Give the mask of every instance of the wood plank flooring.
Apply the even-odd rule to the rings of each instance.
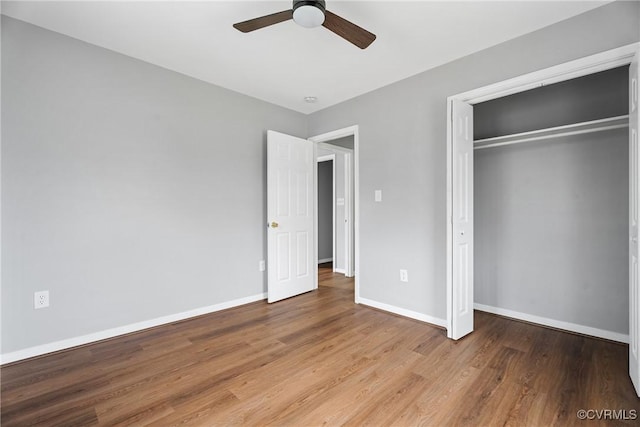
[[[353,303],[353,281],[332,273],[330,269],[321,269],[319,290],[271,305],[259,302],[7,366],[1,368],[1,426],[148,425],[164,426],[267,425],[309,426],[324,425],[433,426],[556,425],[639,425],[638,420],[579,420],[576,415],[579,409],[625,411],[616,413],[617,418],[633,418],[633,413],[640,415],[640,405],[627,374],[627,346],[530,325],[479,312],[475,314],[476,332],[457,342],[448,340],[444,330]]]

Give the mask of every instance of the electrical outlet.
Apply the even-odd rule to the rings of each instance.
[[[408,271],[404,269],[401,269],[400,272],[400,281],[403,282],[408,282]]]
[[[266,270],[265,260],[260,260],[259,263],[259,271],[263,272],[264,271]]]
[[[39,309],[49,307],[50,303],[49,298],[49,291],[39,291],[34,293],[34,307],[35,309]]]

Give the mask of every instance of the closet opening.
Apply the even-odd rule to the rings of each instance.
[[[544,271],[545,277],[562,284],[573,280],[572,287],[581,292],[574,298],[596,297],[595,282],[604,282],[608,284],[627,271],[628,287],[621,292],[627,296],[628,333],[606,330],[591,326],[594,319],[590,317],[587,326],[555,319],[555,327],[596,336],[605,332],[605,338],[628,343],[629,375],[640,397],[640,150],[638,138],[640,131],[640,42],[617,48],[448,97],[447,104],[447,250],[446,255],[447,337],[458,340],[473,331],[474,298],[474,281],[486,279],[475,277],[474,264],[474,151],[488,151],[501,148],[518,148],[526,152],[538,150],[537,146],[557,137],[590,139],[610,132],[625,134],[623,126],[627,123],[628,164],[627,233],[627,262],[622,269],[605,278],[600,272],[592,273],[598,276],[585,278],[580,270],[590,268],[589,262],[600,256],[608,258],[614,263],[618,260],[589,246],[566,245],[565,265],[556,256],[560,247],[541,241],[549,253],[537,253],[554,267]],[[628,116],[579,118],[577,123],[552,123],[543,129],[509,130],[515,134],[479,137],[474,147],[474,106],[489,101],[617,68],[627,69]],[[594,219],[600,212],[617,208],[610,203],[621,199],[618,190],[602,191],[602,183],[610,179],[596,179],[587,171],[604,162],[608,164],[609,178],[617,173],[612,166],[620,163],[612,158],[614,151],[604,150],[594,142],[595,152],[590,154],[580,151],[539,156],[537,161],[540,166],[551,167],[564,157],[572,167],[558,168],[543,177],[555,198],[546,196],[565,217],[561,222],[542,216],[546,226],[568,241],[578,244],[587,239],[579,230],[586,229],[597,237],[606,233],[608,239],[617,233],[617,227]],[[531,232],[527,223],[517,231],[518,243],[510,246],[507,257],[528,259],[529,240],[541,238]],[[486,296],[501,304],[515,300],[527,307],[537,306],[540,301],[526,295],[520,297],[495,290],[490,290]],[[546,298],[542,313],[525,320],[544,324],[554,306],[553,297],[568,298],[567,285]],[[509,196],[503,203],[523,197],[518,192],[531,182],[531,178],[510,181],[503,177],[500,185],[511,185]],[[570,184],[586,186],[599,191],[596,201],[587,202],[582,192],[571,191]],[[540,284],[530,280],[541,272],[528,266],[516,272],[518,281]],[[585,308],[580,302],[562,306],[564,316],[584,316]],[[602,294],[601,304],[615,304],[616,289]],[[522,213],[526,218],[541,207],[531,200]],[[518,318],[520,306],[514,309],[503,309],[501,315]],[[519,166],[532,171],[531,164],[518,165],[503,163],[510,173]],[[567,182],[558,178],[576,171],[580,172]],[[538,113],[555,119],[558,113],[551,110]],[[486,221],[505,223],[505,219],[487,217]],[[492,216],[504,215],[499,211],[491,211]],[[620,243],[617,253],[625,255]],[[566,269],[569,261],[573,262],[573,269]],[[565,198],[573,200],[573,204],[567,205]],[[573,146],[568,140],[563,149]],[[491,244],[483,250],[491,250]]]
[[[626,342],[629,331],[629,314],[628,223],[629,219],[628,64],[619,67],[473,105],[473,135],[474,309],[593,336]]]

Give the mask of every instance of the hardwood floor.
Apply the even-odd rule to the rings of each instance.
[[[259,302],[51,355],[2,367],[1,421],[3,426],[45,425],[50,426],[94,425],[292,425],[296,426],[331,425],[484,425],[607,425],[607,421],[577,419],[577,410],[615,410],[617,418],[640,415],[640,403],[627,376],[627,346],[547,329],[479,312],[475,314],[476,332],[457,342],[448,340],[443,329],[353,304],[353,281],[322,268],[319,290],[271,305]],[[639,425],[637,420],[619,419],[609,425]]]

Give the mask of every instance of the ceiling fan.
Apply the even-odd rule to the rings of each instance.
[[[321,25],[360,48],[365,49],[376,39],[375,35],[364,29],[325,9],[325,0],[294,0],[292,9],[279,12],[234,24],[233,27],[242,32],[246,33],[292,19],[298,24],[307,28],[313,28]]]

